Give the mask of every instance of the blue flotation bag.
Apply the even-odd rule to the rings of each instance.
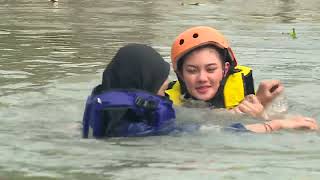
[[[86,104],[83,120],[83,137],[87,138],[90,130],[94,138],[111,137],[121,137],[140,136],[163,135],[168,134],[176,129],[175,119],[175,112],[172,106],[172,101],[171,101],[165,97],[154,95],[147,92],[135,90],[115,90],[113,91],[104,92],[97,95],[92,95],[88,97]]]

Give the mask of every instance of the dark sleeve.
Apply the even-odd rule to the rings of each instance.
[[[225,128],[226,131],[237,132],[251,132],[250,130],[246,129],[246,128],[243,124],[239,123],[235,123]]]
[[[252,71],[251,69],[250,73],[249,73],[245,76],[243,76],[244,81],[245,95],[254,94],[255,94],[254,85],[254,80],[252,75]]]

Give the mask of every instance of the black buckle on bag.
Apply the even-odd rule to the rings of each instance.
[[[151,100],[147,100],[141,97],[137,97],[135,100],[135,104],[139,107],[142,107],[149,110],[155,110],[157,108],[158,104],[156,101]]]

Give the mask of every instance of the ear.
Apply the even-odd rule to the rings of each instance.
[[[229,62],[225,62],[224,71],[224,76],[225,78],[228,73],[230,68],[230,63]]]

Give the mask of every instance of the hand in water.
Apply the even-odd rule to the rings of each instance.
[[[283,92],[284,88],[280,81],[278,80],[265,80],[261,82],[257,91],[256,94],[257,97],[263,106],[265,107],[276,97]]]
[[[238,106],[233,109],[233,111],[240,114],[244,113],[254,117],[257,118],[264,118],[264,108],[263,106],[255,95],[249,95],[245,97],[245,98]]]
[[[278,122],[280,126],[281,129],[303,129],[318,130],[319,128],[316,120],[312,118],[299,116],[295,116],[295,117],[290,118],[286,120],[278,120]]]
[[[319,128],[317,123],[315,119],[307,117],[297,116],[286,119],[277,119],[269,121],[264,123],[260,123],[252,124],[245,125],[246,129],[256,133],[268,133],[282,129],[301,129],[318,130]]]

